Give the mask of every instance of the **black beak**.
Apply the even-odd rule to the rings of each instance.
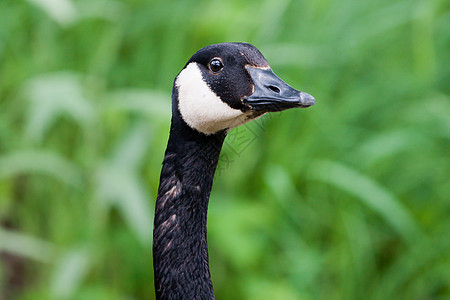
[[[272,112],[285,110],[291,108],[300,107],[305,108],[314,105],[315,101],[314,97],[306,93],[296,90],[286,83],[276,75],[275,75],[271,69],[262,69],[250,66],[246,66],[254,84],[254,90],[253,94],[247,97],[243,98],[243,102],[249,105],[254,110]]]

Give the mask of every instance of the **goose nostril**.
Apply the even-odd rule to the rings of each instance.
[[[280,89],[278,87],[271,85],[270,85],[266,87],[274,92],[279,94],[280,93]]]

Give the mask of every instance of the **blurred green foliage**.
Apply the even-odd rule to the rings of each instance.
[[[151,253],[153,207],[170,123],[170,95],[173,79],[194,51],[209,44],[227,41],[247,41],[260,48],[277,74],[293,86],[316,96],[316,106],[305,110],[292,110],[266,117],[231,132],[224,147],[211,196],[208,225],[211,272],[217,299],[448,299],[450,282],[449,151],[450,123],[449,80],[449,10],[446,1],[421,0],[213,1],[1,0],[0,5],[0,223],[0,299],[154,299]]]

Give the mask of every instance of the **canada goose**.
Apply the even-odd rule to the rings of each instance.
[[[208,203],[214,174],[223,142],[229,130],[259,117],[268,112],[280,111],[291,108],[312,106],[315,101],[312,96],[294,89],[274,74],[265,58],[254,46],[244,43],[224,43],[207,46],[201,49],[193,55],[175,79],[172,92],[172,116],[170,134],[162,168],[155,210],[153,241],[153,258],[156,299],[214,299],[214,295],[209,270],[206,227]]]

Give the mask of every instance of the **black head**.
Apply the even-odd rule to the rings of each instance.
[[[238,126],[258,117],[267,112],[278,111],[294,107],[306,107],[314,104],[314,98],[308,94],[295,90],[275,75],[272,71],[267,61],[257,48],[247,43],[224,43],[207,46],[201,49],[192,56],[175,80],[174,88],[177,96],[174,102],[184,121],[191,127],[205,134],[211,134],[225,129],[229,129]]]
[[[199,64],[202,75],[205,81],[211,89],[215,93],[232,108],[239,109],[244,111],[250,108],[242,102],[242,97],[251,95],[253,91],[252,80],[245,66],[254,66],[260,68],[270,68],[268,62],[257,48],[250,44],[244,43],[224,43],[211,45],[201,49],[191,57],[187,64],[194,62]]]

